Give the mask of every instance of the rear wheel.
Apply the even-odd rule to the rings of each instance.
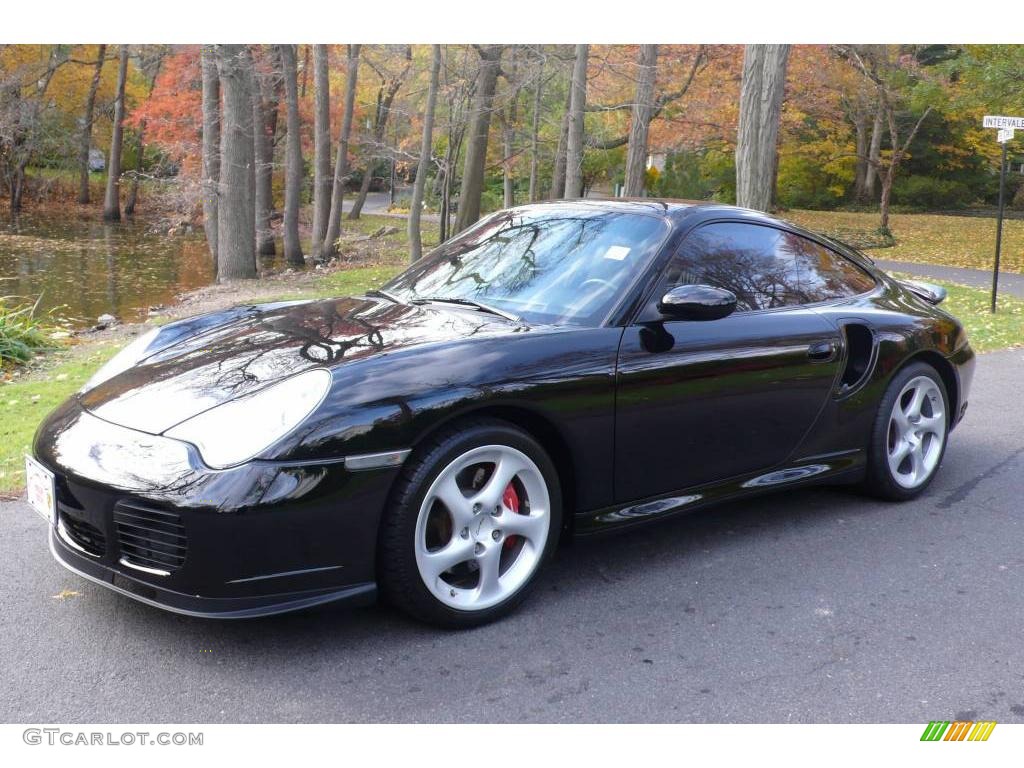
[[[943,457],[948,435],[949,410],[947,393],[941,377],[930,365],[919,361],[902,369],[894,378],[881,402],[875,423],[870,447],[867,486],[875,495],[894,500],[906,500],[919,495],[932,482]]]
[[[448,627],[464,627],[485,623],[511,610],[525,595],[556,544],[561,523],[561,500],[556,469],[542,447],[529,435],[503,421],[471,421],[442,433],[413,454],[403,471],[382,528],[380,554],[381,583],[387,599],[416,618]]]

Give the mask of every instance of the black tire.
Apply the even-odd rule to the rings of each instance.
[[[406,462],[393,490],[381,524],[378,552],[378,573],[382,596],[393,605],[416,619],[445,628],[468,628],[488,623],[512,611],[527,595],[556,548],[562,523],[562,502],[557,470],[544,448],[530,435],[509,423],[500,420],[479,418],[460,421],[443,430],[415,449]],[[417,520],[425,497],[431,485],[446,467],[469,450],[488,445],[509,446],[527,455],[539,469],[546,486],[550,502],[550,520],[546,543],[537,566],[528,579],[515,593],[496,605],[478,610],[459,610],[443,603],[427,588],[417,566],[415,545]]]
[[[938,473],[948,441],[949,424],[952,417],[947,390],[941,376],[931,365],[920,361],[908,364],[895,374],[880,402],[872,430],[868,451],[867,471],[863,487],[870,494],[883,499],[895,501],[905,501],[917,497],[928,488]],[[906,385],[916,378],[924,376],[931,380],[941,394],[945,421],[937,463],[923,482],[912,488],[905,487],[896,481],[889,464],[888,455],[890,436],[890,420],[896,400]]]

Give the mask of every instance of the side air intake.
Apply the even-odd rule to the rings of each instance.
[[[840,394],[845,394],[859,387],[866,379],[872,366],[875,354],[875,339],[872,330],[866,326],[856,323],[845,323],[842,328],[845,337],[847,354],[840,382]]]

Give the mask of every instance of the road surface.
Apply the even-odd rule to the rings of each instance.
[[[44,523],[20,501],[0,505],[0,662],[3,681],[0,722],[470,721],[913,722],[954,719],[1024,721],[1024,415],[1020,398],[1024,350],[982,355],[966,421],[952,436],[942,471],[926,497],[901,505],[877,502],[844,490],[804,490],[736,504],[623,535],[563,547],[539,589],[517,613],[502,622],[474,631],[445,632],[418,625],[385,607],[318,612],[241,623],[188,619],[144,606],[84,581],[58,566],[46,551]]]

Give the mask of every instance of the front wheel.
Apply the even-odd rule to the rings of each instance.
[[[482,624],[506,613],[521,601],[555,547],[561,525],[561,498],[557,473],[547,453],[531,436],[509,424],[495,420],[466,422],[442,433],[413,454],[400,476],[381,531],[380,572],[383,591],[390,601],[416,618],[446,627],[464,627]]]
[[[908,366],[896,374],[880,403],[869,450],[867,486],[875,495],[894,500],[906,500],[916,497],[931,483],[942,460],[947,442],[949,419],[948,399],[944,383],[936,370],[926,363],[918,362]]]

